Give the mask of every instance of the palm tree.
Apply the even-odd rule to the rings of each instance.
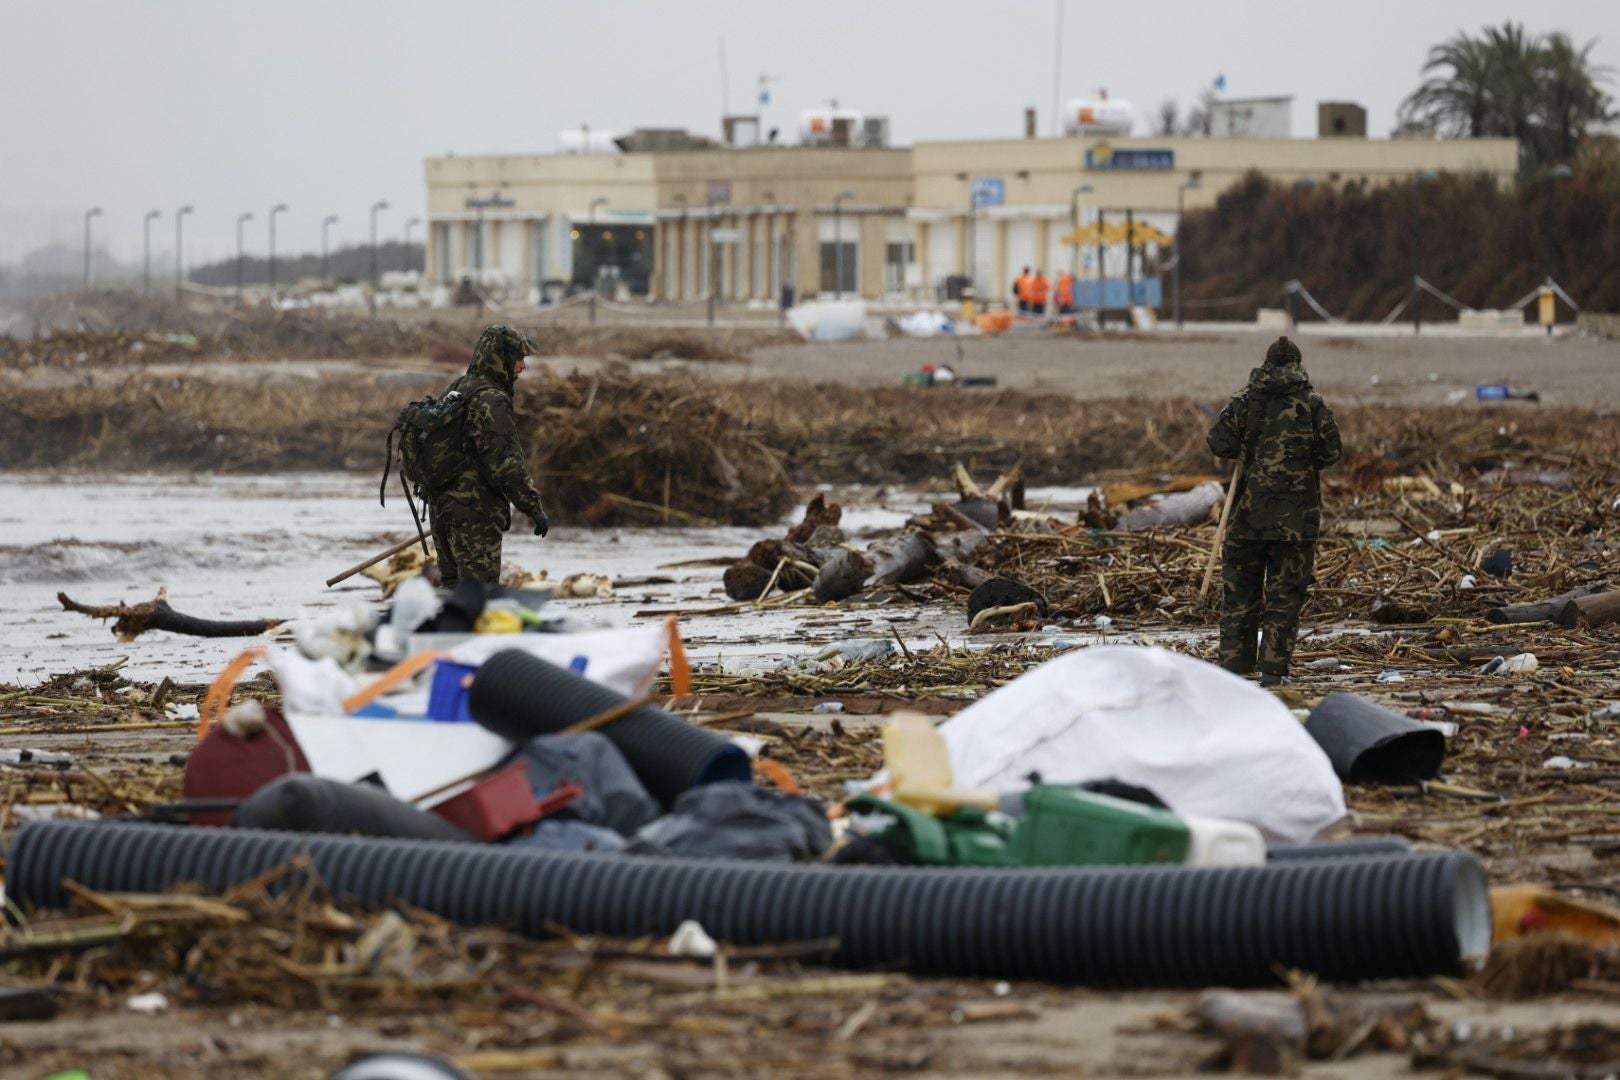
[[[1493,96],[1493,80],[1490,55],[1483,42],[1460,32],[1451,39],[1431,49],[1423,70],[1428,77],[1401,105],[1403,124],[1427,129],[1446,136],[1484,137],[1489,133]],[[1449,69],[1445,75],[1430,74]]]
[[[1566,33],[1556,32],[1548,36],[1541,50],[1538,79],[1543,115],[1541,119],[1545,140],[1544,157],[1565,162],[1573,158],[1588,127],[1605,124],[1616,118],[1611,99],[1599,84],[1608,80],[1614,72],[1608,66],[1592,64],[1590,55],[1597,42],[1595,38],[1578,49]]]
[[[1485,28],[1477,38],[1463,31],[1431,49],[1422,72],[1428,77],[1401,105],[1399,131],[1426,131],[1449,137],[1512,137],[1519,141],[1525,167],[1530,170],[1549,161],[1571,159],[1590,129],[1614,119],[1613,102],[1601,86],[1613,73],[1590,59],[1595,40],[1578,49],[1566,33],[1555,32],[1544,39],[1527,34],[1523,25],[1505,21],[1501,26]]]

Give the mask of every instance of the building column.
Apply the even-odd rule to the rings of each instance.
[[[818,218],[813,209],[808,208],[795,215],[792,232],[792,241],[796,254],[795,264],[799,298],[820,294],[820,260]]]
[[[922,282],[921,290],[926,294],[932,285],[929,279],[930,254],[929,247],[931,223],[926,221],[918,221],[916,227],[915,254]],[[922,299],[933,300],[932,296],[923,295]]]
[[[957,273],[962,276],[971,278],[972,270],[969,260],[971,217],[965,213],[954,219],[954,226],[956,234],[956,255]]]
[[[1007,295],[1001,292],[1011,280],[1008,269],[1007,258],[1008,221],[1004,219],[995,220],[993,231],[994,238],[993,281],[990,285],[991,296],[1000,297]]]
[[[860,245],[859,259],[860,269],[860,294],[867,299],[881,299],[884,294],[884,279],[887,235],[886,216],[876,213],[865,213],[858,216]]]

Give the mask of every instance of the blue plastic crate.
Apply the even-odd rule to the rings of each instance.
[[[477,670],[474,666],[445,661],[441,661],[436,665],[430,690],[427,714],[429,718],[442,722],[471,723],[473,719],[469,710],[470,684]]]

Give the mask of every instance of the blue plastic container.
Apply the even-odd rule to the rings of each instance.
[[[472,680],[478,669],[474,666],[440,660],[436,665],[430,689],[427,713],[429,718],[441,722],[472,723],[473,719],[469,710],[469,692]]]

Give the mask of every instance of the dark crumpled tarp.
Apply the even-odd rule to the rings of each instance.
[[[814,858],[831,846],[831,830],[823,805],[818,801],[738,782],[716,782],[687,790],[676,799],[670,814],[641,829],[627,851],[636,854],[785,861]]]
[[[568,820],[550,817],[537,822],[531,831],[504,841],[506,846],[532,848],[553,851],[582,852],[618,852],[626,846],[626,839],[612,829],[578,820]]]
[[[642,785],[624,757],[608,738],[596,731],[538,737],[519,747],[509,760],[525,759],[528,766],[528,779],[537,796],[543,797],[567,780],[583,788],[584,796],[561,811],[558,816],[608,828],[627,837],[659,816],[661,808]]]

